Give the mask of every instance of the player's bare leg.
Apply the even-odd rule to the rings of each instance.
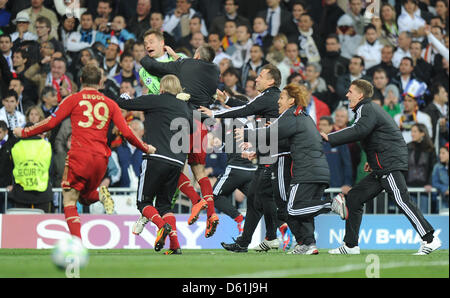
[[[81,239],[81,224],[80,217],[78,213],[76,204],[79,198],[80,192],[72,188],[68,189],[63,189],[63,202],[65,218],[71,235],[76,236]]]
[[[215,212],[214,204],[213,193],[212,187],[208,177],[205,173],[205,166],[202,164],[196,164],[194,165],[190,165],[195,178],[200,186],[203,198],[207,203],[207,226],[205,232],[205,237],[207,238],[212,236],[215,232],[217,226],[219,222],[219,218]]]

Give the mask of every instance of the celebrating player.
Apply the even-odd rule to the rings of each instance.
[[[106,172],[108,161],[111,151],[107,144],[107,135],[108,127],[111,121],[118,127],[124,137],[132,144],[144,152],[150,154],[156,151],[154,147],[143,142],[135,136],[126,123],[117,104],[113,101],[98,91],[101,84],[102,73],[99,68],[89,63],[82,69],[81,81],[83,88],[80,92],[66,97],[61,103],[57,111],[47,118],[31,127],[14,129],[14,134],[19,137],[30,137],[52,129],[68,116],[71,120],[72,130],[71,148],[68,153],[62,182],[64,213],[71,235],[81,238],[81,222],[76,206],[77,201],[83,204],[88,205],[98,201],[102,202],[107,213],[112,213],[114,209],[114,203],[106,187],[100,187],[100,193],[97,189]]]

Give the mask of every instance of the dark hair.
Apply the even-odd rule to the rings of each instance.
[[[222,75],[223,77],[228,74],[229,75],[233,75],[237,77],[237,78],[241,77],[239,76],[239,72],[236,68],[232,67],[228,67],[223,73]]]
[[[53,93],[51,94],[55,95],[57,94],[56,90],[53,87],[47,86],[45,86],[41,92],[41,94],[40,99],[44,98],[48,93]]]
[[[375,74],[376,73],[383,73],[387,76],[385,77],[388,77],[387,73],[385,69],[381,67],[379,67],[375,69],[373,73],[373,77]]]
[[[83,67],[81,76],[82,84],[85,85],[99,85],[102,77],[102,73],[100,69],[96,66],[88,63],[87,65]]]
[[[437,82],[438,83],[435,83],[431,86],[430,91],[432,97],[433,97],[437,94],[439,93],[441,88],[445,88],[444,87],[441,83]]]
[[[6,122],[2,120],[0,120],[0,130],[7,131],[8,131],[8,127]]]
[[[267,69],[268,71],[268,73],[274,81],[274,86],[278,88],[280,87],[281,83],[281,73],[279,69],[275,66],[274,65],[269,63],[269,64],[264,65],[261,69],[262,70]]]
[[[422,142],[425,146],[424,151],[433,152],[434,150],[434,146],[429,134],[428,131],[427,127],[422,123],[414,123],[411,128],[415,126],[419,131],[420,132],[424,134],[424,136]]]
[[[325,41],[331,38],[335,39],[337,42],[338,43],[340,43],[338,35],[334,33],[333,33],[331,34],[330,34],[327,36]]]
[[[47,17],[43,16],[39,16],[36,20],[35,23],[43,23],[47,26],[46,27],[50,29],[49,33],[51,32],[52,26],[51,22]]]
[[[0,38],[7,37],[11,43],[12,41],[11,36],[7,34],[2,34],[1,33]]]
[[[369,24],[365,26],[364,30],[364,34],[370,29],[372,29],[376,31],[376,27],[372,24]]]
[[[322,116],[321,118],[320,116],[320,121],[322,121],[323,120],[328,122],[328,125],[333,125],[334,123],[333,118],[330,116]]]
[[[411,66],[414,66],[414,63],[412,58],[410,57],[404,56],[406,57],[404,57],[400,60],[408,60],[410,62]]]
[[[411,45],[414,44],[419,44],[421,49],[423,48],[422,45],[422,43],[421,42],[417,40],[413,40],[411,43]]]
[[[352,58],[358,58],[360,61],[360,65],[364,67],[365,67],[365,65],[364,58],[360,56],[356,55],[352,56]]]
[[[11,90],[8,90],[3,98],[3,100],[10,97],[14,97],[17,102],[18,98],[18,94],[13,89],[9,89]]]
[[[124,52],[120,57],[120,63],[127,57],[131,57],[134,61],[134,58],[132,54],[127,52]]]

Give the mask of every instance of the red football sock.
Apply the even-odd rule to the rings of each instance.
[[[79,215],[77,211],[77,209],[76,205],[72,206],[68,206],[64,207],[64,212],[66,221],[71,235],[79,237],[81,240],[81,231],[80,233],[81,227],[81,223]]]
[[[201,200],[201,198],[192,185],[190,179],[183,173],[181,173],[178,182],[178,187],[182,193],[183,193],[191,200],[192,204],[193,205],[197,203]]]
[[[288,227],[287,223],[282,224],[279,228],[280,232],[283,234],[285,233]]]
[[[199,185],[200,185],[201,191],[203,198],[207,201],[208,205],[207,213],[207,217],[210,217],[215,211],[214,207],[213,190],[210,182],[208,177],[204,177],[198,181]]]
[[[176,220],[175,216],[171,213],[170,213],[163,215],[163,220],[167,223],[171,225],[172,229],[173,230],[169,233],[170,245],[170,249],[174,250],[180,248],[180,246],[178,240],[176,226]]]
[[[165,222],[164,221],[161,217],[155,207],[149,205],[144,208],[142,212],[142,215],[149,219],[152,222],[160,229],[164,226]]]
[[[238,222],[236,223],[241,223],[244,219],[243,215],[241,214],[235,218],[234,217],[234,221]]]

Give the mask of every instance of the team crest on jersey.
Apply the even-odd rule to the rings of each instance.
[[[145,84],[147,85],[151,85],[152,81],[152,78],[150,77],[146,77],[145,80]]]

